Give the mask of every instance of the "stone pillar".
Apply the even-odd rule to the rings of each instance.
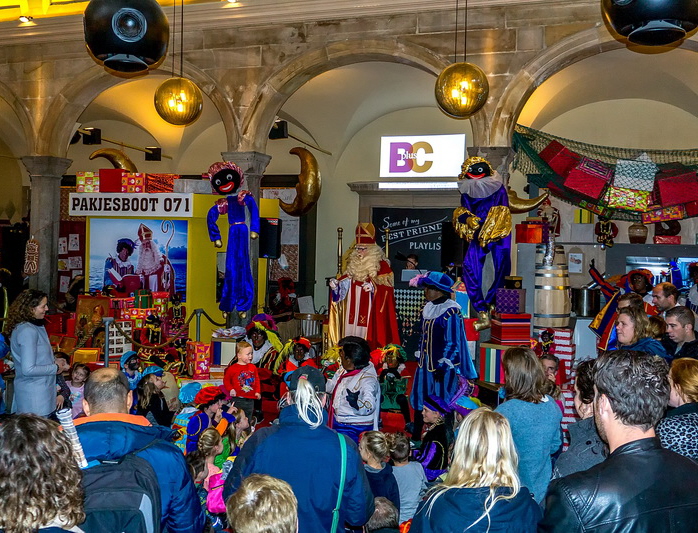
[[[269,155],[253,151],[247,152],[224,152],[221,154],[224,160],[233,162],[241,168],[244,174],[244,181],[241,188],[250,191],[259,205],[261,179],[271,159]],[[257,313],[256,304],[258,297],[257,293],[258,287],[258,281],[259,239],[250,240],[250,259],[255,292],[254,300],[255,305],[250,312],[252,316]],[[238,317],[229,315],[228,320],[230,324],[231,317],[234,325]],[[245,319],[242,323],[247,323]]]
[[[30,235],[39,241],[39,267],[38,274],[30,277],[29,282],[30,287],[46,292],[50,299],[56,300],[57,288],[58,242],[60,218],[60,186],[62,176],[72,164],[72,160],[51,156],[26,156],[21,158],[30,176],[31,184],[31,198]]]

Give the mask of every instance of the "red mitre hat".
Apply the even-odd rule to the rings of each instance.
[[[356,244],[375,244],[375,226],[371,223],[359,223],[356,228],[355,235],[355,240]]]
[[[142,241],[150,239],[152,239],[152,230],[148,227],[141,223],[138,229],[138,235],[140,240]]]

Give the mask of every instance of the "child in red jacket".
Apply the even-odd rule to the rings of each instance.
[[[254,405],[254,400],[261,400],[261,390],[257,367],[252,363],[253,353],[253,348],[249,343],[242,341],[237,344],[236,351],[236,361],[227,367],[224,374],[224,386],[231,396],[231,400],[238,409],[244,410],[248,418],[253,415]]]

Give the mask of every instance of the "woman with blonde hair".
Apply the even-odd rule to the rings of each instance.
[[[420,504],[411,526],[410,533],[452,533],[465,531],[475,533],[494,531],[505,533],[534,533],[542,512],[527,488],[522,486],[517,474],[518,458],[509,422],[504,416],[484,406],[473,411],[464,420],[455,443],[451,467],[442,484],[435,487]]]
[[[666,351],[661,342],[652,337],[652,328],[648,317],[644,310],[631,307],[626,307],[618,309],[618,316],[616,322],[616,329],[619,349],[636,351],[668,358]]]
[[[56,423],[34,415],[24,414],[8,418],[0,426],[0,492],[3,500],[0,509],[0,528],[4,533],[49,532],[70,531],[76,533],[83,531],[77,526],[86,520],[83,506],[82,473],[73,455],[73,450],[69,439]]]
[[[522,485],[527,487],[539,503],[544,499],[552,471],[551,455],[558,451],[562,443],[561,427],[562,413],[552,397],[545,393],[546,379],[543,368],[533,350],[519,347],[506,349],[502,359],[506,381],[505,385],[506,399],[496,410],[508,419],[519,458],[519,475]]]
[[[698,440],[696,436],[698,432],[698,360],[691,358],[680,358],[673,361],[669,374],[670,390],[669,406],[673,408],[667,411],[664,418],[657,425],[656,432],[663,447],[690,458],[698,461]]]

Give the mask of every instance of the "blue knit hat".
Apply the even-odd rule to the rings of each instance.
[[[137,353],[134,351],[126,351],[122,356],[120,360],[121,369],[122,368],[124,368],[128,360],[135,356],[137,357]]]
[[[188,404],[193,402],[195,398],[197,393],[201,390],[202,386],[201,383],[195,382],[191,382],[184,385],[181,389],[179,393],[178,398],[182,404]]]
[[[142,378],[143,378],[150,374],[154,374],[160,377],[162,377],[164,371],[161,367],[153,365],[148,367],[143,370],[142,374]]]

